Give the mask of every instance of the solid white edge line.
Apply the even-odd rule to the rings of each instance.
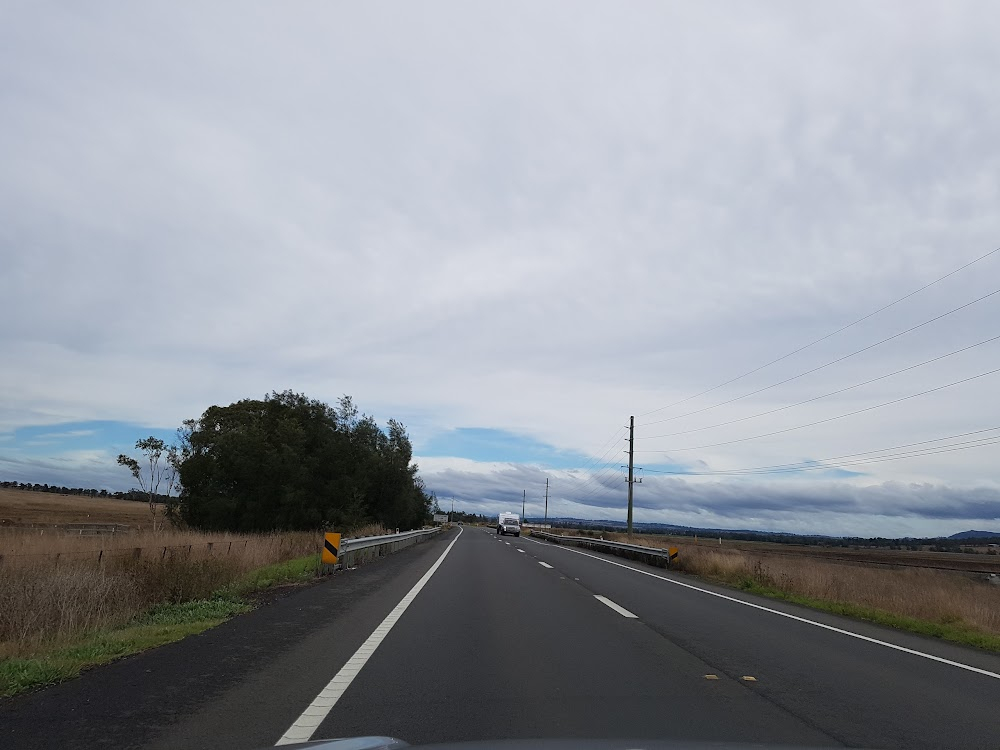
[[[854,638],[895,650],[1000,680],[1000,674],[966,664],[894,644],[850,631],[770,608],[672,579],[616,562],[578,550],[553,544],[545,544],[536,540],[529,540],[547,547],[560,549],[578,554],[679,586],[732,602]]]
[[[274,745],[278,746],[309,741],[316,730],[329,714],[331,710],[408,607],[440,566],[462,534],[463,529],[459,526],[459,533],[432,566],[400,601],[312,702]]]
[[[629,618],[637,619],[637,616],[604,596],[595,594],[594,597],[601,602],[624,617]]]
[[[541,561],[539,561],[539,565],[540,565],[548,569],[552,569],[554,567],[549,564],[545,562]]]

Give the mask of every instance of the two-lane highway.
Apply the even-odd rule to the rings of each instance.
[[[107,723],[109,747],[242,748],[272,745],[284,738],[392,735],[414,743],[503,738],[651,738],[879,748],[998,747],[1000,734],[1000,657],[754,597],[623,559],[468,527],[292,595],[191,640],[99,670],[57,688],[0,705],[0,741],[16,738],[18,747],[94,747],[75,738],[101,736],[83,715],[64,715],[91,700],[121,703],[92,716]],[[131,690],[114,693],[111,685],[127,679]],[[32,728],[34,716],[49,720],[46,730]]]
[[[715,674],[744,682],[745,688],[844,745],[876,747],[997,747],[1000,736],[1000,657],[752,596],[619,558],[528,539],[525,546],[564,575],[578,580],[588,589],[614,592],[614,600],[666,641],[713,666]]]
[[[557,567],[559,549],[540,559],[526,539],[503,537],[470,527],[316,732],[316,738],[388,733],[418,743],[453,740],[546,737],[667,738],[831,744],[830,738],[730,678],[705,680],[716,668],[673,644],[635,618],[628,617],[597,599],[595,592],[614,602],[614,590],[595,591]]]

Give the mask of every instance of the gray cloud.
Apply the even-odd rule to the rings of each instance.
[[[799,479],[720,481],[700,481],[648,476],[634,490],[635,520],[716,528],[736,528],[868,536],[945,535],[978,525],[1000,529],[1000,485],[953,487],[937,484],[906,484],[897,482],[857,485],[840,481],[803,481]],[[494,513],[520,507],[523,489],[527,491],[529,516],[543,514],[541,496],[546,478],[550,479],[549,515],[624,520],[626,503],[625,483],[620,475],[606,474],[599,478],[518,465],[468,466],[461,468],[435,468],[423,474],[440,499],[455,497],[459,508],[472,512]]]
[[[115,455],[106,451],[92,450],[65,452],[44,458],[0,454],[0,479],[31,484],[37,483],[88,489],[105,489],[111,491],[126,491],[136,484],[123,468],[115,466]]]
[[[38,1],[9,10],[0,29],[0,264],[7,314],[0,324],[0,429],[103,418],[170,429],[207,406],[289,387],[329,400],[350,392],[366,410],[410,424],[417,447],[445,429],[467,426],[510,430],[563,449],[594,453],[628,416],[668,404],[772,359],[934,279],[995,246],[1000,233],[1000,101],[992,91],[1000,70],[999,9],[984,3],[713,4],[423,3],[418,6],[221,4],[189,10],[170,4],[91,4],[85,9]],[[655,440],[641,427],[636,447],[721,469],[830,456],[1000,424],[995,377],[813,430],[715,449],[688,451],[689,440]],[[1000,303],[995,298],[905,338],[795,383],[672,425],[700,427],[817,395],[994,336]],[[702,406],[781,380],[993,290],[1000,261],[995,257],[840,336],[696,402]],[[712,430],[708,442],[751,436],[885,401],[996,367],[998,347],[992,345],[845,395],[750,423]],[[920,499],[924,487],[979,486],[996,475],[988,449],[879,465],[866,481]],[[776,490],[767,502],[815,510],[825,507]]]

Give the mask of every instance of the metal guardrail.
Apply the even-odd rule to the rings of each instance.
[[[893,568],[915,568],[985,576],[988,583],[1000,584],[1000,572],[969,567],[949,567],[945,565],[908,562],[904,559],[878,561],[867,558],[858,558],[822,555],[811,555],[773,550],[761,550],[731,549],[727,551],[739,554],[750,554],[765,558],[769,555],[791,556],[816,561],[864,566],[881,566]],[[571,544],[609,553],[662,567],[671,567],[668,549],[646,547],[624,543],[592,539],[587,537],[563,536],[532,530],[532,536],[549,540],[559,544]]]
[[[339,562],[346,568],[390,554],[422,541],[429,536],[440,532],[444,528],[440,526],[430,529],[423,529],[392,534],[341,540]]]
[[[547,540],[559,544],[569,544],[604,552],[651,564],[660,567],[670,567],[671,557],[668,549],[646,547],[632,544],[594,539],[588,537],[566,536],[537,531],[532,531],[531,536]]]

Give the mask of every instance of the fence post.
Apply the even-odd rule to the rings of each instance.
[[[167,548],[165,545],[161,554],[161,561],[165,559],[165,555],[167,550]]]
[[[231,551],[232,545],[232,541],[230,541],[228,547],[227,552],[227,556]]]
[[[101,564],[103,558],[103,554],[104,550],[102,548],[99,553],[98,559],[98,563]]]

